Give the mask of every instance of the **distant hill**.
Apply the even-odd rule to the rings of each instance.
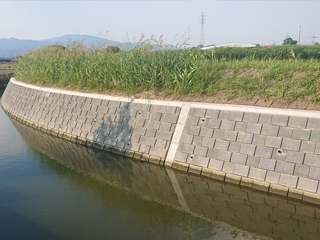
[[[93,44],[95,46],[104,42],[105,42],[109,45],[123,45],[123,43],[102,38],[86,35],[73,35],[70,34],[59,37],[56,37],[48,39],[42,40],[25,40],[13,38],[0,38],[0,58],[7,58],[14,57],[23,52],[31,49],[50,44],[55,44],[59,43],[60,44],[65,45],[69,42],[80,41],[84,40],[87,46],[89,47]]]

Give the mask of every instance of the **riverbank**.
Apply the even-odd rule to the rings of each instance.
[[[11,77],[13,77],[14,69],[14,63],[10,61],[6,62],[0,62],[0,89],[5,89],[5,88],[10,80]]]
[[[313,111],[289,110],[244,106],[162,101],[124,98],[93,94],[89,94],[39,87],[19,82],[12,79],[3,96],[1,104],[8,114],[20,121],[42,131],[86,146],[104,150],[134,158],[140,160],[175,168],[190,173],[256,189],[267,192],[313,203],[320,204],[320,190],[318,173],[320,169],[318,164],[320,144],[319,134],[320,130],[320,112]]]

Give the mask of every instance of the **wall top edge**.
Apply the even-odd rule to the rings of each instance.
[[[240,105],[225,104],[207,103],[190,102],[172,101],[161,100],[141,99],[120,97],[100,94],[92,93],[84,93],[73,91],[44,87],[37,86],[19,81],[14,78],[10,78],[10,82],[14,84],[38,90],[49,92],[71,95],[102,99],[117,101],[158,105],[162,105],[171,106],[181,107],[186,106],[194,108],[200,108],[221,110],[230,111],[247,112],[264,114],[281,115],[294,116],[301,117],[320,118],[320,111],[319,111],[288,109],[274,108]]]

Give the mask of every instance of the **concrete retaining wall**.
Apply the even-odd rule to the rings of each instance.
[[[121,98],[92,94],[88,94],[38,87],[22,83],[11,79],[2,98],[2,107],[11,115],[23,122],[41,130],[87,146],[98,148],[146,161],[169,166],[192,173],[255,188],[260,190],[304,200],[319,203],[320,189],[319,185],[320,175],[320,113],[315,111],[289,110],[229,105],[192,103]]]

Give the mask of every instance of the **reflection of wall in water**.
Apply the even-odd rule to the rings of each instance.
[[[57,161],[79,172],[87,174],[106,183],[114,185],[137,194],[143,197],[184,209],[188,208],[191,213],[215,221],[222,221],[240,229],[279,239],[319,239],[320,213],[319,208],[296,202],[286,199],[252,191],[248,189],[209,180],[179,172],[163,169],[156,165],[132,161],[128,159],[98,151],[56,138],[25,126],[18,122],[11,120],[18,130],[30,144]],[[183,196],[178,195],[171,177],[172,171]],[[184,199],[186,206],[182,206],[179,197]]]

